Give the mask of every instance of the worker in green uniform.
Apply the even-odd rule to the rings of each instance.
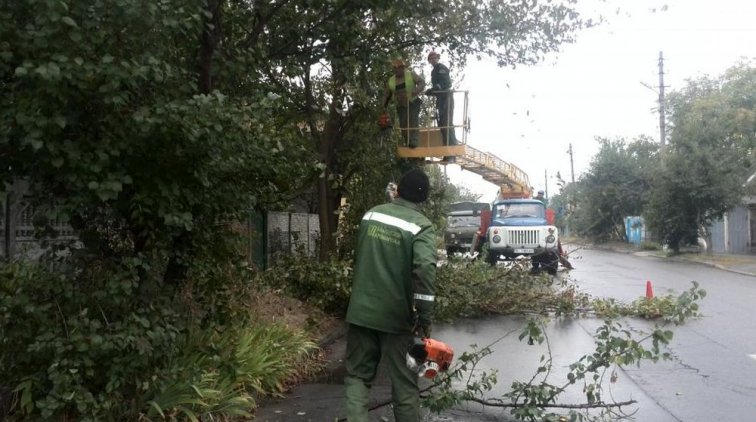
[[[436,235],[432,224],[418,209],[418,204],[427,200],[429,188],[428,176],[418,168],[408,171],[399,181],[397,197],[391,202],[373,207],[363,217],[360,225],[356,252],[352,292],[346,318],[348,323],[345,382],[347,406],[347,421],[352,422],[368,422],[369,391],[381,358],[385,359],[392,385],[392,398],[395,421],[400,422],[416,422],[420,421],[418,374],[407,367],[405,356],[413,336],[428,337],[430,333],[435,296],[436,258]]]

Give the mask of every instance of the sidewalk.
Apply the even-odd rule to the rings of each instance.
[[[590,245],[569,245],[568,251],[575,247],[581,248],[609,250],[621,253],[629,253],[641,256],[653,256],[678,261],[694,262],[714,267],[731,272],[756,277],[756,255],[728,254],[714,254],[691,252],[684,252],[678,255],[670,256],[665,252],[660,250],[640,250],[633,245],[628,243],[612,242],[614,243]]]
[[[296,386],[282,398],[270,399],[261,403],[255,414],[255,420],[262,422],[333,422],[346,417],[343,380],[345,369],[343,360],[346,350],[346,322],[341,327],[337,328],[327,343],[321,346],[329,358],[321,377],[309,383]],[[371,390],[371,407],[390,399],[390,382],[381,370]],[[389,405],[370,413],[371,421],[389,421],[394,419]]]
[[[672,259],[678,259],[692,262],[696,262],[715,267],[724,270],[732,272],[756,277],[756,256],[750,255],[720,254],[695,254],[691,253],[669,258]]]
[[[345,341],[346,323],[338,328],[321,343],[329,359],[322,377],[309,383],[294,387],[284,398],[265,400],[256,411],[255,420],[262,422],[332,422],[345,419],[344,392],[343,380],[344,372],[343,359],[346,347]],[[670,257],[663,251],[641,251],[628,244],[615,244],[613,245],[593,245],[577,246],[584,248],[612,250],[619,253],[625,253],[643,256],[652,256],[674,260],[694,262],[719,268],[723,270],[756,277],[756,255],[734,255],[686,253]],[[454,421],[462,422],[494,420],[482,413],[451,411],[442,415],[434,415],[425,420],[440,422]],[[371,407],[390,401],[390,383],[383,371],[379,371],[379,375],[374,384],[371,395]],[[386,405],[370,412],[371,422],[389,422],[394,420],[390,406]],[[508,420],[500,415],[496,421]],[[573,250],[576,245],[572,245],[568,250]]]

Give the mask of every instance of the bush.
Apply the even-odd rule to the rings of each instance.
[[[643,241],[640,245],[640,249],[646,251],[657,251],[661,249],[660,245],[654,242],[648,241]]]
[[[289,329],[276,325],[253,325],[223,332],[204,331],[188,336],[182,352],[171,364],[146,395],[149,408],[146,415],[148,419],[157,417],[166,418],[180,416],[190,419],[210,418],[216,414],[250,417],[256,406],[256,398],[271,395],[278,395],[296,378],[303,375],[302,368],[313,369],[306,361],[316,346],[300,333],[292,333]]]
[[[19,417],[35,415],[45,419],[62,419],[67,415],[76,415],[79,420],[113,419],[111,415],[136,415],[138,410],[133,407],[133,394],[151,383],[159,368],[165,365],[168,358],[177,352],[177,341],[184,330],[178,306],[171,303],[170,296],[152,295],[144,297],[139,294],[135,265],[125,265],[117,271],[105,271],[104,267],[88,272],[82,272],[78,278],[50,273],[37,267],[15,265],[4,267],[0,281],[0,381],[15,391],[18,399],[14,413]]]
[[[257,281],[277,289],[281,289],[284,293],[313,305],[332,315],[345,316],[351,291],[352,275],[352,262],[333,260],[329,262],[323,263],[302,255],[281,256],[274,267],[259,275]]]
[[[0,391],[13,391],[9,419],[88,420],[113,420],[162,419],[248,415],[254,410],[255,397],[280,393],[295,377],[306,375],[311,366],[303,364],[315,346],[302,335],[284,327],[262,323],[255,319],[249,300],[254,294],[248,280],[227,269],[210,267],[205,271],[195,271],[193,280],[179,291],[150,279],[150,289],[139,284],[140,260],[123,260],[120,266],[94,260],[82,269],[66,276],[66,271],[50,272],[38,266],[13,264],[0,269]]]

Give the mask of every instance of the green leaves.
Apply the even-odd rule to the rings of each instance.
[[[125,415],[130,413],[125,402],[119,403],[126,389],[131,388],[137,380],[152,373],[157,362],[176,351],[174,344],[179,325],[177,311],[169,306],[170,302],[155,298],[152,303],[143,302],[139,306],[135,300],[134,272],[129,268],[102,273],[107,277],[87,279],[81,272],[78,279],[70,279],[33,267],[18,267],[0,282],[0,350],[0,376],[19,393],[20,400],[15,411],[17,415],[27,418],[39,417],[61,419],[67,415],[78,414],[80,418],[103,419],[116,412]],[[135,310],[131,313],[123,311],[130,308]]]
[[[105,180],[100,182],[94,181],[89,182],[88,186],[90,190],[93,190],[101,201],[105,202],[109,200],[117,198],[118,194],[122,191],[122,183],[117,180]]]
[[[78,28],[78,26],[75,20],[70,17],[66,16],[65,16],[61,18],[61,20],[62,22],[67,25],[74,28]]]
[[[600,150],[593,158],[588,172],[573,186],[568,186],[564,193],[568,196],[566,204],[560,197],[554,203],[574,210],[568,221],[573,229],[582,236],[603,240],[625,240],[624,218],[628,216],[641,215],[650,182],[650,169],[655,168],[658,158],[658,146],[650,139],[642,137],[628,144],[622,139],[611,140],[599,138]]]
[[[654,172],[653,187],[645,214],[649,228],[659,235],[675,252],[682,246],[695,243],[705,228],[721,217],[725,211],[738,204],[742,199],[745,181],[753,172],[754,157],[753,150],[756,140],[753,128],[756,123],[756,115],[753,111],[753,101],[756,91],[753,81],[756,77],[756,70],[745,62],[730,69],[718,79],[704,78],[688,81],[688,85],[678,92],[671,93],[669,97],[671,126],[673,127],[663,165]]]
[[[299,254],[288,256],[282,256],[277,258],[275,266],[259,276],[259,282],[274,288],[280,289],[288,295],[304,301],[330,314],[337,315],[345,315],[351,290],[352,278],[351,261],[333,261],[321,263]]]
[[[161,384],[167,392],[178,376],[161,372],[175,355],[176,339],[188,333],[185,324],[198,318],[203,329],[231,332],[225,318],[240,312],[221,299],[234,278],[191,278],[220,268],[237,254],[230,222],[238,221],[250,209],[283,209],[323,177],[323,218],[335,228],[340,197],[349,192],[353,218],[382,195],[383,187],[399,166],[393,156],[393,144],[376,142],[372,112],[385,80],[385,68],[376,65],[402,47],[407,55],[423,50],[430,33],[438,43],[459,47],[460,66],[469,54],[495,54],[502,63],[528,62],[542,51],[552,50],[578,23],[570,14],[549,15],[563,7],[530,8],[518,3],[523,19],[514,19],[510,9],[478,10],[476,1],[420,2],[401,10],[383,3],[312,1],[303,9],[299,3],[170,1],[148,2],[91,0],[74,2],[19,0],[4,5],[0,18],[3,37],[0,47],[3,94],[0,103],[0,158],[3,179],[28,182],[30,201],[56,205],[49,215],[70,222],[83,246],[66,250],[65,263],[54,261],[60,279],[45,273],[29,280],[21,294],[1,298],[11,305],[0,324],[28,315],[12,336],[0,336],[4,350],[27,351],[19,356],[4,356],[0,369],[28,395],[24,410],[36,417],[105,419],[114,414],[133,420],[149,407],[123,409],[139,400],[129,394]],[[245,396],[222,386],[214,367],[205,367],[172,391],[189,398],[172,407],[154,399],[153,410],[189,417],[202,402],[247,405]],[[326,280],[337,280],[318,301],[326,310],[341,311],[348,291],[349,269],[340,263],[322,268],[300,264],[301,284],[293,287],[301,295]],[[173,285],[166,274],[178,265],[186,270]],[[406,16],[426,16],[429,12],[438,19],[406,21]],[[194,296],[180,289],[199,286],[205,294]],[[488,49],[491,43],[509,46],[498,53]],[[458,25],[463,17],[482,25]],[[218,353],[199,351],[200,356],[217,357]],[[541,42],[529,34],[548,35]]]

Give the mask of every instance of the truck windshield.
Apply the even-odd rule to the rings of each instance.
[[[474,226],[476,227],[480,225],[480,216],[447,216],[447,224],[449,228],[466,227]]]
[[[494,212],[495,218],[544,218],[545,214],[544,208],[542,205],[531,203],[510,203],[506,204],[502,204],[496,205]]]

